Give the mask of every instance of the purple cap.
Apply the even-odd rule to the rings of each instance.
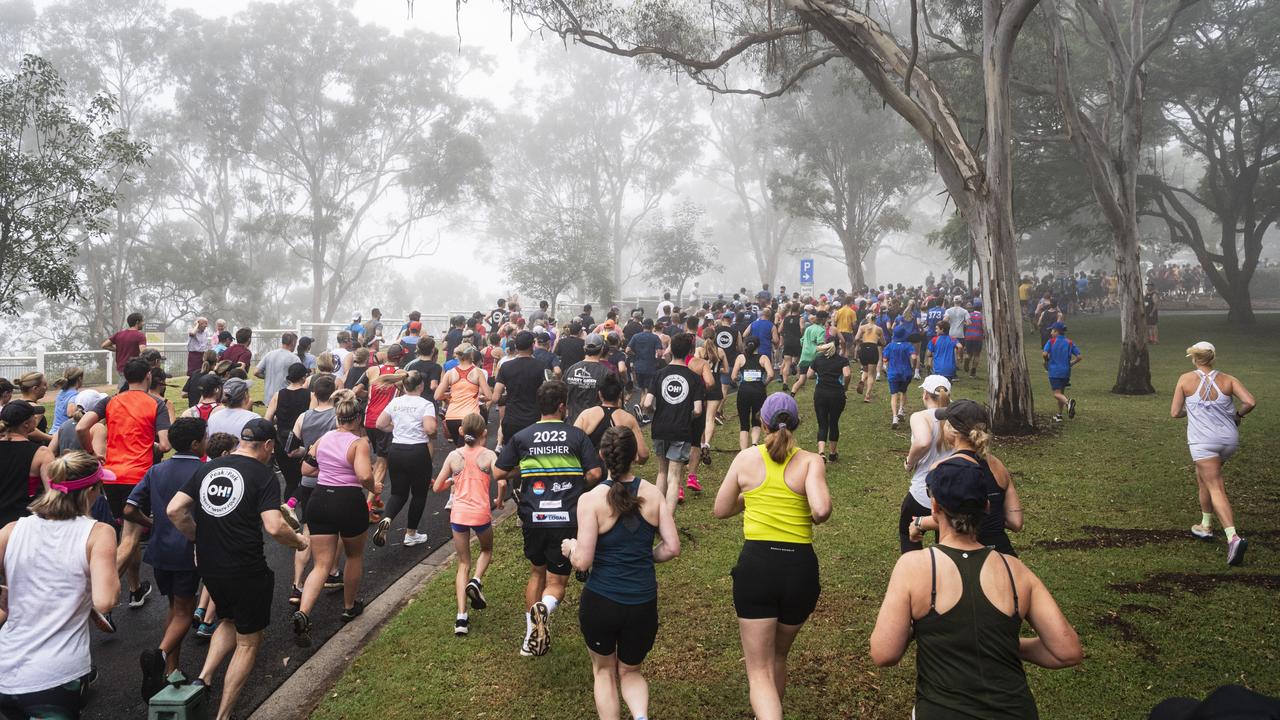
[[[799,418],[796,400],[789,394],[785,392],[775,392],[767,397],[760,411],[760,418],[763,425],[771,431],[776,430],[782,425],[780,415],[784,415],[790,420],[784,423],[792,430],[798,425]]]

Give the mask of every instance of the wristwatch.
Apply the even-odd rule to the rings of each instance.
[[[918,532],[923,533],[923,530],[921,524],[921,516],[917,516],[913,518],[913,524],[915,528]]]

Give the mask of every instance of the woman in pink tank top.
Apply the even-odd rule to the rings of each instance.
[[[293,626],[297,642],[303,646],[310,645],[310,614],[329,575],[335,567],[340,540],[346,559],[344,570],[344,610],[340,618],[345,623],[362,614],[363,604],[358,596],[363,569],[363,555],[368,528],[368,518],[364,490],[380,495],[383,485],[374,478],[371,447],[367,438],[361,433],[361,417],[354,393],[344,389],[334,393],[331,400],[335,409],[336,428],[321,436],[304,457],[302,471],[304,475],[317,477],[317,485],[306,507],[304,520],[310,532],[313,566],[305,581],[298,610],[293,614]]]
[[[468,598],[474,609],[484,609],[486,605],[481,580],[492,558],[493,535],[491,523],[492,511],[500,506],[506,483],[499,479],[496,498],[490,494],[493,470],[496,454],[486,447],[487,427],[482,415],[471,413],[461,420],[464,447],[453,450],[446,458],[433,486],[433,491],[442,492],[453,486],[453,502],[450,517],[452,535],[458,560],[458,565],[455,583],[458,614],[455,623],[455,635],[466,635],[469,629]],[[481,549],[473,576],[471,572],[470,540],[472,531],[477,535]]]

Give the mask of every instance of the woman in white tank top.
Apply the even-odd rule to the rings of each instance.
[[[113,529],[88,517],[90,509],[101,493],[103,479],[115,479],[92,457],[77,450],[66,454],[50,463],[50,488],[29,507],[33,514],[0,529],[0,557],[8,586],[7,614],[0,614],[5,624],[0,628],[0,716],[25,717],[54,710],[67,717],[79,717],[83,692],[91,672],[88,624],[92,614],[102,630],[115,631],[109,615],[120,591],[115,565],[116,545]]]
[[[948,379],[939,375],[929,375],[920,384],[925,409],[912,414],[909,421],[912,435],[911,446],[907,457],[904,461],[904,469],[912,475],[909,491],[901,505],[899,524],[900,552],[904,553],[923,548],[922,542],[910,540],[910,525],[914,517],[931,515],[931,501],[927,494],[925,479],[930,469],[939,461],[949,456],[952,451],[942,440],[940,423],[936,416],[936,411],[949,405],[951,385]]]
[[[1198,538],[1211,541],[1213,537],[1212,518],[1215,513],[1224,528],[1228,544],[1227,561],[1229,565],[1241,565],[1249,542],[1237,534],[1231,505],[1226,495],[1221,466],[1238,449],[1238,424],[1256,405],[1255,399],[1237,378],[1221,373],[1213,368],[1216,351],[1211,343],[1201,341],[1187,349],[1187,356],[1193,360],[1194,370],[1180,376],[1173,394],[1171,416],[1175,418],[1187,417],[1187,442],[1195,466],[1200,507],[1202,514],[1201,523],[1191,526],[1191,533]],[[1240,402],[1238,409],[1235,403],[1237,397]]]

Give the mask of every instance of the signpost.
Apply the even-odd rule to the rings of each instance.
[[[811,294],[814,286],[814,259],[800,259],[800,280],[801,292],[807,294]]]

